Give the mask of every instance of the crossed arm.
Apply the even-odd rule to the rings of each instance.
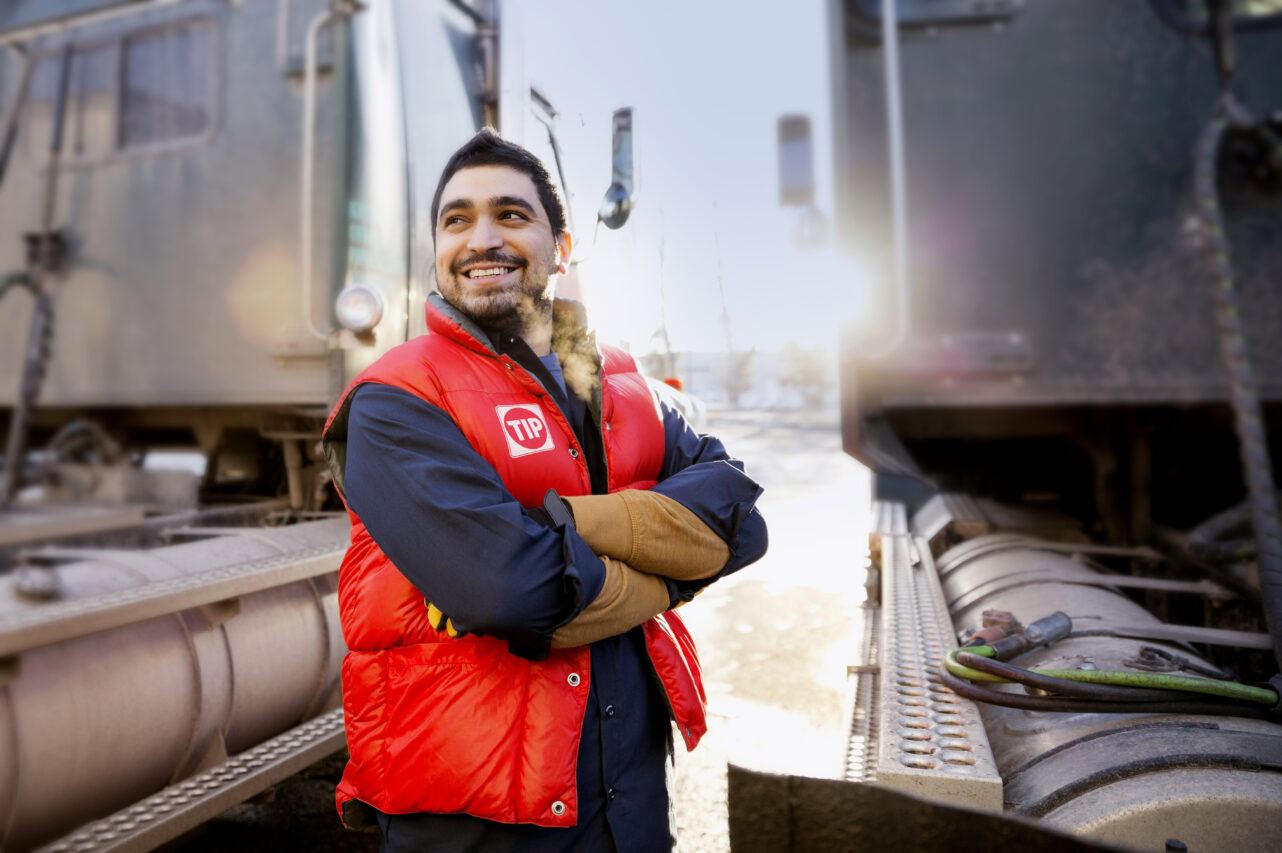
[[[475,453],[447,413],[397,389],[373,385],[360,388],[351,410],[345,496],[380,547],[407,578],[462,631],[503,635],[512,633],[549,638],[553,646],[578,645],[620,633],[690,597],[702,587],[758,558],[766,547],[766,528],[754,506],[760,490],[714,438],[697,436],[678,414],[664,408],[666,449],[661,481],[652,491],[568,498],[579,529],[546,525],[516,502],[488,463]]]
[[[713,577],[726,565],[730,555],[727,545],[694,514],[672,498],[652,491],[626,490],[607,495],[572,496],[564,499],[573,512],[576,531],[601,559],[606,569],[602,592],[572,621],[556,630],[550,641],[553,648],[582,645],[624,632],[671,608],[675,602],[667,581],[695,581]]]

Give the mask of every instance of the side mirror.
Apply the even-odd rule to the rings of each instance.
[[[628,220],[634,204],[633,193],[635,182],[632,131],[632,108],[623,108],[615,111],[613,118],[612,145],[612,182],[605,194],[598,213],[598,220],[611,230],[620,229]]]
[[[811,207],[814,203],[815,189],[811,127],[810,119],[802,114],[781,117],[778,124],[780,205],[785,206]]]

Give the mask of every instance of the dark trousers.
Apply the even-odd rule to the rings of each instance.
[[[411,814],[407,815],[387,815],[380,812],[377,819],[383,836],[380,850],[384,853],[439,853],[563,853],[598,853],[613,853],[616,849],[603,812],[588,825],[569,829],[548,828],[525,824],[502,824],[466,815]]]

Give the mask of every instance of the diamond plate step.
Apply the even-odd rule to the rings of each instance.
[[[957,646],[928,542],[911,536],[900,524],[904,508],[877,506],[876,520],[888,523],[874,534],[880,539],[881,585],[880,667],[877,692],[875,781],[880,785],[955,805],[1000,811],[1002,807],[1002,784],[976,704],[957,695],[938,681],[937,670],[945,654]]]
[[[345,741],[343,711],[336,709],[313,719],[205,771],[173,785],[113,815],[82,827],[73,833],[38,849],[37,853],[135,853],[152,850],[300,771],[343,747]]]
[[[875,782],[875,746],[878,708],[878,639],[880,631],[880,607],[870,602],[864,605],[862,616],[863,626],[860,642],[860,662],[848,667],[848,685],[850,692],[846,761],[843,779],[848,781]]]

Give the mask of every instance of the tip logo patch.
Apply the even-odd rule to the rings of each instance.
[[[496,406],[496,412],[503,429],[510,454],[514,458],[530,454],[553,449],[553,440],[545,418],[541,409],[537,404],[520,404],[516,405]]]

